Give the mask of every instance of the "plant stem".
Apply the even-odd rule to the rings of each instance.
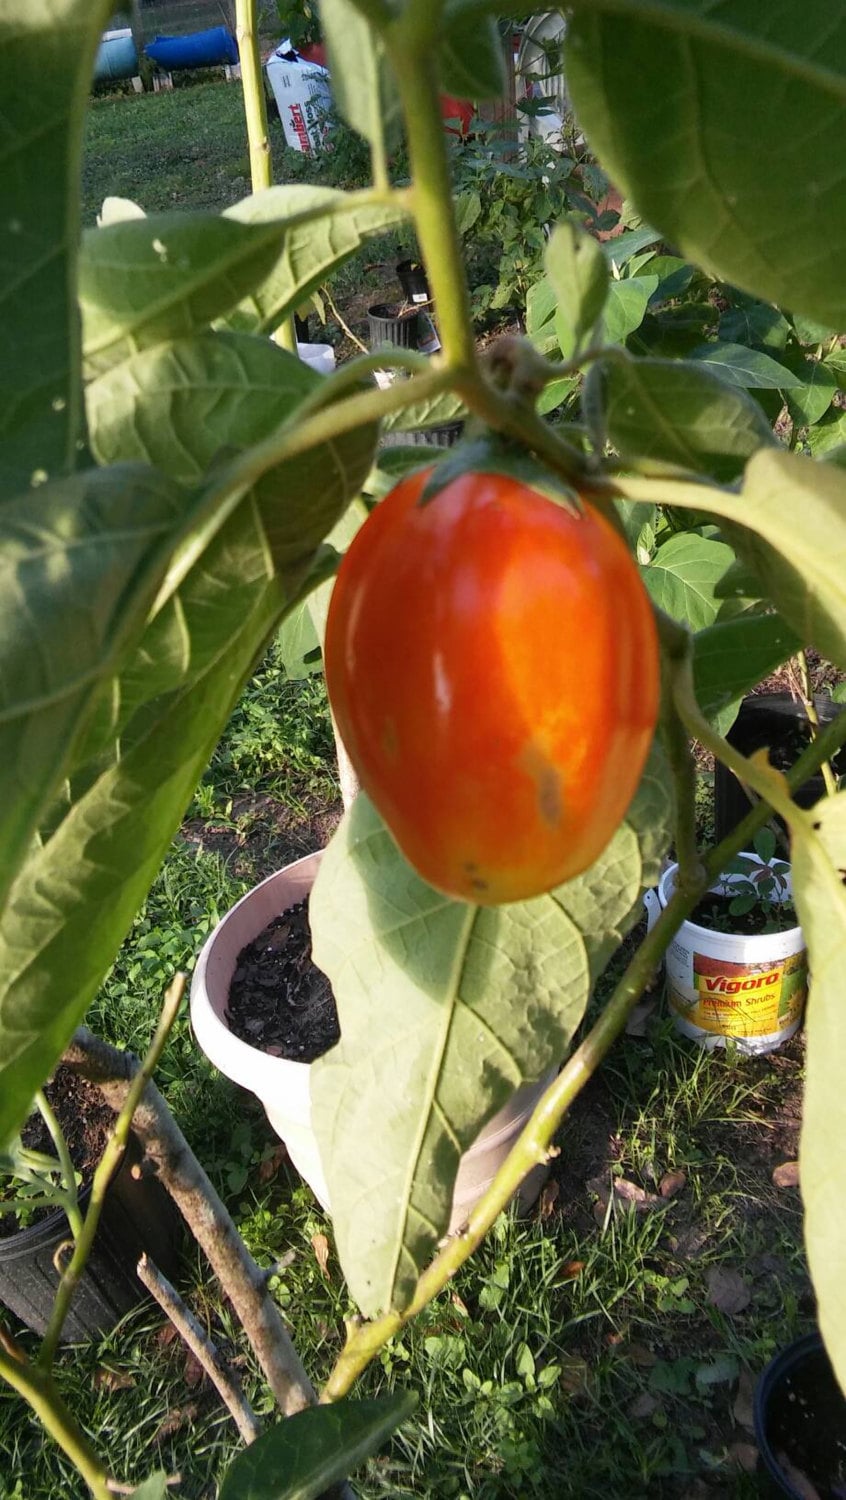
[[[565,1114],[623,1030],[630,1013],[680,925],[721,872],[726,862],[739,853],[770,816],[770,807],[762,801],[702,862],[698,881],[691,881],[685,891],[678,887],[652,929],[641,944],[596,1023],[547,1090],[487,1192],[471,1212],[466,1227],[448,1242],[421,1276],[411,1303],[401,1312],[388,1313],[370,1323],[348,1324],[347,1340],[320,1398],[329,1403],[345,1395],[376,1352],[448,1284],[472,1253],[527,1174],[539,1162],[548,1159],[551,1141]],[[806,748],[784,780],[792,790],[803,783],[846,739],[846,713],[825,726],[818,741]]]
[[[675,672],[692,664],[693,639],[689,631],[661,611],[655,610],[662,647],[662,672],[663,678],[661,732],[673,776],[676,806],[675,810],[676,852],[679,868],[677,886],[685,890],[691,885],[699,887],[703,866],[697,845],[695,804],[696,770],[690,741],[674,700],[672,689]]]
[[[803,706],[811,728],[811,737],[815,738],[820,729],[820,720],[813,697],[809,666],[806,651],[800,650],[796,655],[796,660],[800,682]],[[828,796],[837,795],[838,783],[830,761],[824,761],[820,768]]]
[[[112,1500],[106,1471],[60,1395],[49,1373],[26,1360],[21,1353],[19,1358],[10,1352],[10,1341],[4,1338],[0,1350],[0,1374],[27,1402],[43,1426],[67,1455],[85,1481],[94,1500]]]
[[[404,112],[412,173],[411,204],[417,235],[435,303],[445,363],[450,369],[471,371],[477,366],[469,297],[458,230],[454,212],[447,150],[440,112],[436,54],[434,45],[421,46],[416,34],[409,40],[402,31],[414,20],[411,12],[386,35],[386,43],[398,82]],[[439,10],[432,0],[426,0],[431,13]]]
[[[157,1064],[179,1009],[185,991],[186,979],[184,974],[178,974],[166,993],[161,1014],[155,1034],[142,1065],[130,1086],[93,1177],[88,1210],[70,1260],[61,1277],[38,1359],[39,1366],[46,1369],[52,1363],[74,1292],[83,1273],[98,1227],[108,1187],[122,1160],[131,1129],[133,1114],[143,1091]]]
[[[83,1229],[83,1219],[79,1208],[75,1170],[62,1128],[43,1091],[38,1090],[34,1099],[50,1134],[58,1157],[65,1189],[65,1198],[62,1206],[66,1215],[74,1241],[78,1241]]]
[[[273,177],[265,98],[262,76],[256,24],[256,0],[236,0],[236,34],[239,50],[250,163],[252,191],[257,192],[271,186]]]

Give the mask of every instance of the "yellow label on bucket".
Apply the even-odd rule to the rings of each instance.
[[[803,950],[782,960],[765,964],[735,963],[697,953],[693,954],[693,997],[686,997],[671,980],[667,988],[670,1008],[690,1024],[712,1034],[734,1037],[757,1037],[774,1035],[790,1026],[801,1017],[807,990],[807,972],[806,955]]]

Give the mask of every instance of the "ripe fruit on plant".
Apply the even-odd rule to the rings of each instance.
[[[327,688],[340,733],[361,782],[405,855],[427,882],[452,896],[487,906],[539,895],[583,871],[596,859],[621,821],[639,781],[656,723],[659,679],[657,642],[652,610],[633,559],[612,525],[588,503],[567,509],[526,485],[501,474],[465,473],[420,504],[429,469],[405,478],[372,512],[342,561],[329,608],[325,654]]]

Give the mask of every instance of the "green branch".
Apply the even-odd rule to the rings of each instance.
[[[45,1429],[62,1449],[85,1481],[94,1500],[114,1500],[106,1471],[60,1395],[49,1373],[28,1361],[22,1351],[18,1350],[7,1336],[0,1332],[0,1374],[27,1402]]]
[[[273,177],[265,98],[256,24],[256,0],[236,0],[236,34],[239,51],[250,164],[252,191],[257,192],[272,186]]]
[[[48,1369],[54,1357],[72,1298],[84,1270],[98,1227],[107,1189],[122,1160],[129,1137],[136,1106],[157,1064],[175,1019],[184,994],[186,980],[184,975],[178,974],[168,989],[155,1035],[140,1069],[133,1080],[93,1178],[88,1210],[70,1260],[61,1277],[37,1363],[43,1369]]]
[[[448,1242],[420,1278],[412,1301],[404,1311],[388,1313],[370,1323],[349,1323],[347,1340],[320,1398],[328,1403],[343,1397],[379,1349],[447,1285],[476,1248],[530,1170],[549,1157],[551,1142],[566,1113],[624,1029],[626,1021],[681,924],[722,871],[727,863],[748,844],[770,816],[771,808],[762,802],[703,860],[699,879],[677,889],[636,953],[596,1023],[547,1090],[489,1189],[471,1212],[465,1229]],[[793,791],[846,741],[846,713],[822,729],[819,739],[804,751],[784,780]]]
[[[79,1239],[83,1226],[82,1216],[79,1208],[76,1175],[65,1136],[60,1124],[43,1091],[38,1089],[35,1098],[36,1105],[49,1132],[57,1154],[64,1186],[63,1208],[75,1241]]]

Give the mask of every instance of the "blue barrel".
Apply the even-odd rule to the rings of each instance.
[[[226,25],[181,36],[157,36],[154,41],[145,47],[145,54],[162,68],[168,71],[191,68],[199,68],[221,64],[238,64],[239,54],[235,38]]]
[[[101,41],[95,61],[94,79],[97,83],[112,79],[121,79],[133,76],[138,73],[138,58],[131,31],[127,30],[106,34]]]

